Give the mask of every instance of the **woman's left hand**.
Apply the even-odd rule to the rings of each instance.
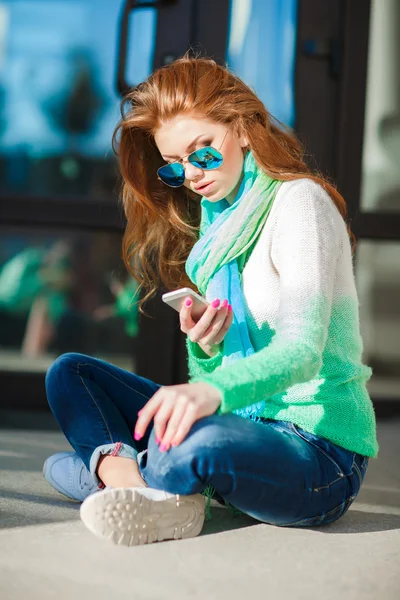
[[[177,446],[183,441],[194,423],[200,418],[214,414],[218,408],[222,399],[218,390],[210,384],[203,382],[185,384],[161,387],[151,398],[138,414],[139,415],[134,434],[135,439],[140,439],[144,434],[152,418],[154,417],[154,427],[157,444],[160,441],[160,451],[164,446],[166,451],[171,446]]]

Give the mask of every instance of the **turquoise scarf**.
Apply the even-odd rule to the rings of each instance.
[[[222,299],[227,298],[233,309],[234,320],[224,339],[223,350],[222,368],[242,358],[252,355],[255,351],[250,340],[245,316],[244,301],[240,278],[244,267],[268,217],[281,181],[273,179],[260,169],[256,163],[252,152],[248,151],[244,161],[242,182],[234,202],[230,205],[226,199],[216,202],[212,202],[203,197],[201,201],[201,212],[200,235],[198,242],[194,245],[186,263],[186,273],[202,294],[210,302],[217,298]],[[233,411],[246,419],[261,416],[264,406],[264,400],[242,409]]]

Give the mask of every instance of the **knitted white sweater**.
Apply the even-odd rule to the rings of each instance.
[[[374,409],[365,385],[373,371],[362,363],[363,346],[360,334],[358,300],[355,284],[350,242],[345,223],[329,194],[319,185],[306,178],[281,184],[266,223],[242,273],[242,284],[249,335],[256,353],[222,369],[223,344],[217,355],[209,359],[187,336],[189,382],[204,381],[213,385],[221,392],[222,402],[217,414],[227,413],[265,399],[266,405],[263,417],[290,421],[349,450],[373,457],[378,455]]]
[[[310,179],[304,178],[282,184],[276,196],[271,212],[257,243],[242,273],[242,288],[246,303],[245,307],[250,337],[255,350],[260,350],[269,344],[271,335],[267,323],[275,329],[279,325],[295,339],[301,330],[301,321],[304,317],[304,311],[310,298],[323,295],[333,304],[335,299],[350,298],[358,304],[353,269],[350,242],[345,223],[334,203],[326,191]],[[346,356],[345,345],[343,351]]]

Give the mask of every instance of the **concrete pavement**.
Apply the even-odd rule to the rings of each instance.
[[[201,536],[187,540],[169,541],[131,548],[115,546],[90,534],[79,519],[79,504],[60,495],[47,484],[42,475],[42,465],[47,456],[58,451],[71,449],[61,433],[52,429],[51,416],[37,416],[36,429],[12,429],[10,420],[3,415],[3,427],[0,431],[0,599],[5,600],[37,600],[77,598],[104,600],[112,598],[180,600],[195,599],[273,599],[376,600],[397,600],[400,596],[400,421],[378,421],[378,436],[381,448],[379,458],[371,461],[360,494],[345,516],[336,523],[316,529],[296,529],[273,527],[244,516],[233,517],[229,511],[214,501],[210,504],[214,520],[205,523]],[[25,423],[32,427],[32,418],[28,415]],[[20,419],[20,427],[24,426],[23,414]]]

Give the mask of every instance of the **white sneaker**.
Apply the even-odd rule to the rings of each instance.
[[[88,497],[80,507],[80,515],[83,522],[88,529],[97,536],[111,541],[116,544],[131,546],[144,544],[171,539],[179,539],[197,536],[201,531],[204,521],[205,500],[202,494],[184,495],[173,494],[150,487],[114,488],[109,487]]]
[[[83,501],[90,495],[99,490],[99,488],[94,479],[79,456],[74,452],[60,452],[47,458],[43,467],[43,475],[50,485],[62,494],[74,500]]]

